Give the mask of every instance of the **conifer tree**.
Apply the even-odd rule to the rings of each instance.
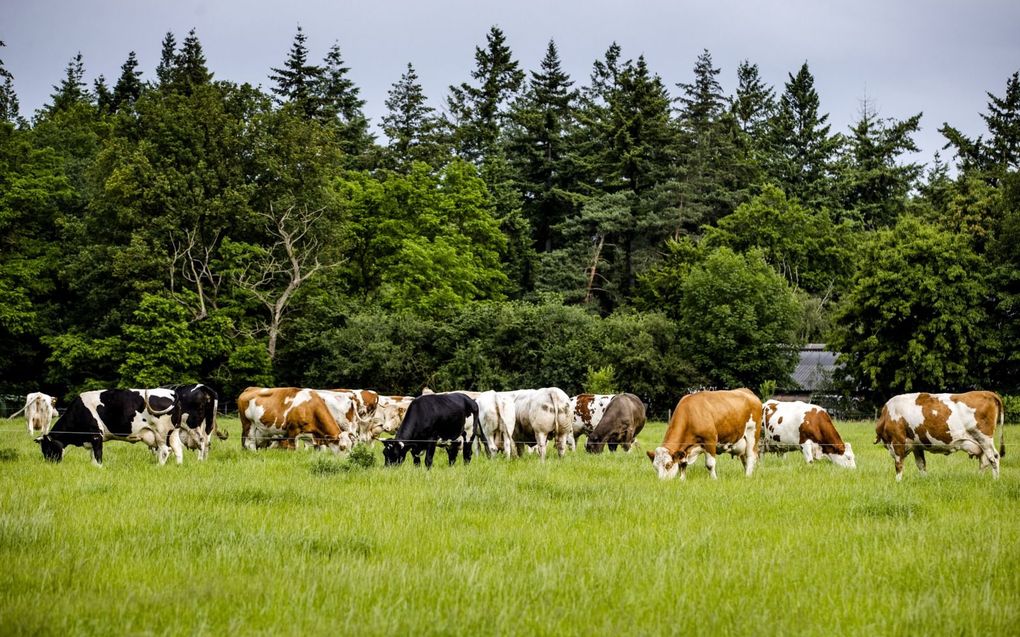
[[[452,120],[449,124],[453,129],[454,144],[457,152],[467,159],[477,162],[493,151],[500,138],[507,116],[507,108],[519,92],[525,76],[512,54],[502,30],[493,25],[486,35],[486,48],[476,47],[475,54],[476,67],[470,75],[476,84],[465,82],[457,86],[451,86],[448,107]]]
[[[439,120],[434,114],[435,109],[428,105],[422,87],[412,64],[408,63],[407,70],[390,89],[385,105],[389,112],[383,117],[381,128],[389,140],[388,155],[391,166],[401,170],[407,170],[414,161],[421,161],[434,165],[442,161],[443,150],[437,138],[439,124]]]
[[[176,42],[174,34],[168,31],[165,35],[161,47],[161,54],[160,61],[156,69],[157,82],[161,86],[168,87],[173,81],[173,76],[176,63]]]
[[[833,203],[833,164],[843,139],[838,135],[831,135],[828,114],[819,114],[819,97],[814,87],[814,79],[806,61],[795,75],[790,74],[776,112],[769,122],[768,176],[791,197],[796,197],[809,206],[821,206]]]
[[[319,85],[322,81],[323,69],[316,65],[308,64],[308,50],[305,44],[307,37],[299,25],[288,56],[282,68],[272,68],[273,73],[270,77],[277,85],[271,88],[278,104],[292,104],[308,119],[317,117],[320,112],[319,96],[317,92]]]
[[[567,218],[577,205],[578,199],[574,186],[568,142],[574,124],[577,92],[571,88],[573,83],[564,71],[554,42],[550,40],[539,71],[533,71],[525,94],[515,102],[511,111],[512,130],[509,154],[517,172],[517,185],[524,198],[524,212],[535,231],[535,244],[540,252],[547,252],[554,248],[553,227]]]
[[[113,93],[107,85],[104,75],[100,74],[94,81],[93,86],[93,94],[95,98],[95,103],[100,114],[110,114],[114,112],[114,98]]]
[[[48,107],[51,112],[64,110],[79,102],[87,101],[88,95],[84,81],[84,66],[82,54],[78,52],[67,65],[64,78],[58,86],[53,86],[55,93],[51,94],[52,104]]]
[[[750,137],[757,148],[763,148],[763,137],[768,119],[772,116],[775,108],[775,100],[774,89],[763,82],[760,77],[758,66],[746,60],[738,65],[737,74],[738,85],[734,96],[731,102],[731,110],[735,116],[740,127]]]
[[[987,113],[982,114],[990,137],[986,142],[982,135],[972,140],[946,122],[939,130],[947,140],[946,148],[951,147],[956,151],[960,170],[967,173],[974,171],[980,172],[982,177],[994,186],[1005,173],[1020,168],[1020,72],[1016,72],[1007,80],[1005,92],[1001,98],[988,91]]]
[[[14,123],[19,123],[22,121],[19,113],[20,107],[16,93],[13,86],[13,76],[5,67],[1,58],[0,61],[0,121],[6,121]],[[0,49],[6,46],[4,42],[0,40]]]
[[[368,121],[363,112],[364,100],[359,97],[360,90],[347,75],[350,69],[345,65],[339,45],[336,41],[327,52],[316,94],[321,106],[320,116],[324,121],[337,123],[340,127],[340,133],[345,152],[351,156],[358,156],[365,152],[373,141],[368,129]]]
[[[174,85],[186,94],[191,94],[194,88],[209,83],[214,76],[208,69],[201,44],[193,27],[189,32],[175,58],[175,64],[172,75],[174,80]]]
[[[127,59],[121,67],[121,74],[113,90],[113,109],[118,111],[134,104],[142,93],[143,85],[140,79],[142,73],[136,70],[138,66],[138,61],[135,52],[131,51]]]

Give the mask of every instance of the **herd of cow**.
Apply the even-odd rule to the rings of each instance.
[[[401,464],[409,453],[417,466],[423,454],[426,467],[431,467],[437,446],[446,448],[451,466],[460,452],[468,464],[476,443],[490,455],[536,453],[544,460],[551,441],[561,457],[584,435],[589,453],[621,447],[629,452],[645,423],[645,405],[633,394],[569,396],[559,388],[504,391],[434,393],[427,389],[418,397],[381,395],[371,390],[251,387],[236,400],[242,426],[242,449],[309,447],[339,453],[380,438],[386,465]],[[805,402],[761,401],[750,389],[739,389],[691,393],[681,398],[672,413],[662,445],[646,452],[660,478],[686,477],[686,470],[701,454],[713,479],[719,452],[737,456],[750,476],[762,452],[800,451],[808,464],[823,457],[844,468],[857,468],[853,449],[841,437],[825,409]],[[203,384],[146,389],[111,389],[86,392],[76,397],[54,424],[56,399],[41,393],[28,394],[24,410],[29,429],[47,460],[59,462],[67,445],[90,448],[95,463],[101,466],[104,441],[144,442],[163,465],[172,453],[181,464],[184,447],[198,451],[199,460],[207,458],[213,437],[228,438],[216,427],[217,394]],[[895,396],[885,404],[876,425],[876,442],[885,445],[894,460],[897,480],[901,480],[904,460],[911,453],[922,473],[926,472],[925,451],[944,454],[963,450],[998,477],[1000,455],[1005,455],[1003,400],[992,391],[974,391],[957,394],[912,393]],[[996,427],[1001,426],[999,451],[993,441]]]

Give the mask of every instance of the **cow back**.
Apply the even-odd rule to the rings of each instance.
[[[754,393],[745,388],[733,390],[704,391],[686,395],[681,398],[674,410],[662,445],[672,452],[689,443],[711,441],[727,444],[734,444],[742,438],[750,421],[755,423],[755,445],[760,438],[762,411],[762,403]]]

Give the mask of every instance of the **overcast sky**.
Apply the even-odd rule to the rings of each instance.
[[[820,0],[631,0],[625,3],[602,0],[511,0],[500,2],[453,0],[292,1],[285,4],[259,0],[149,2],[145,0],[0,0],[0,38],[8,45],[0,53],[14,80],[24,116],[46,104],[69,59],[79,50],[84,54],[88,82],[101,73],[114,82],[129,51],[137,51],[145,79],[153,78],[163,35],[171,29],[179,41],[195,26],[215,78],[269,86],[269,69],[284,62],[298,23],[305,29],[312,57],[319,60],[337,40],[374,125],[384,112],[387,91],[412,61],[433,107],[442,107],[449,85],[469,79],[475,46],[483,45],[490,25],[500,25],[523,69],[536,69],[550,37],[556,40],[565,67],[579,86],[587,82],[591,65],[616,40],[628,59],[644,54],[652,70],[661,76],[675,97],[675,83],[690,81],[696,56],[705,48],[711,52],[726,93],[733,91],[737,64],[745,58],[759,65],[764,79],[781,91],[788,74],[806,60],[814,74],[823,112],[829,112],[834,131],[843,131],[856,118],[865,95],[883,117],[904,118],[923,110],[920,160],[927,161],[944,142],[936,130],[946,121],[973,136],[982,133],[987,90],[1002,96],[1007,77],[1020,68],[1020,3],[1016,0],[857,0],[849,3]]]

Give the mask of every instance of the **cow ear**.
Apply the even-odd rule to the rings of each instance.
[[[54,406],[56,406],[57,402],[57,398],[56,397],[52,397],[51,400],[51,404]]]
[[[647,450],[646,453],[649,459],[654,462],[655,457],[655,453],[651,450]]]
[[[686,452],[682,450],[678,450],[672,454],[673,459],[677,462],[681,461],[684,457]]]

